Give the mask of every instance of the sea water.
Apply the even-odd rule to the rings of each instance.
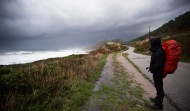
[[[18,50],[14,51],[0,51],[0,65],[4,65],[19,64],[28,63],[33,62],[39,60],[44,60],[50,58],[63,57],[68,56],[74,54],[76,55],[81,54],[87,54],[88,51],[82,50]]]

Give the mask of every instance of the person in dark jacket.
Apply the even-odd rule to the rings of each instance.
[[[152,37],[154,38],[150,38],[150,41],[149,39],[151,46],[150,51],[152,52],[150,66],[150,70],[152,74],[153,72],[153,78],[154,82],[157,92],[157,96],[154,98],[150,98],[151,101],[155,102],[154,106],[151,107],[154,109],[163,109],[163,103],[162,105],[164,96],[163,85],[163,77],[164,79],[163,71],[166,60],[166,58],[164,50],[162,48],[161,43],[161,39],[158,37]]]

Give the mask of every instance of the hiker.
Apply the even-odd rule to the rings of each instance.
[[[164,96],[163,85],[163,77],[164,79],[163,71],[166,60],[166,56],[164,50],[162,48],[161,43],[161,39],[158,37],[153,37],[149,39],[151,46],[150,51],[152,52],[150,65],[150,69],[149,69],[152,74],[153,72],[153,78],[157,93],[157,96],[155,98],[151,98],[149,99],[155,103],[151,108],[156,109],[163,109],[163,103],[162,105]]]

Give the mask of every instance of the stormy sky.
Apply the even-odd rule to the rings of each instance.
[[[151,31],[159,27],[163,24],[176,17],[190,10],[190,0],[0,0],[0,49],[56,49],[79,48],[88,46],[94,44],[99,41],[105,39],[114,39],[118,38],[126,40],[130,40],[137,37],[142,35],[148,32],[148,26],[151,25]]]

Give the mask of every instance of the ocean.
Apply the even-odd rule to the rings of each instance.
[[[74,54],[76,55],[81,54],[87,54],[88,52],[89,51],[81,50],[16,50],[12,51],[8,50],[10,51],[6,50],[8,51],[0,51],[0,65],[6,65],[17,64],[21,64],[28,63],[40,60],[44,60],[49,58],[64,57]]]

